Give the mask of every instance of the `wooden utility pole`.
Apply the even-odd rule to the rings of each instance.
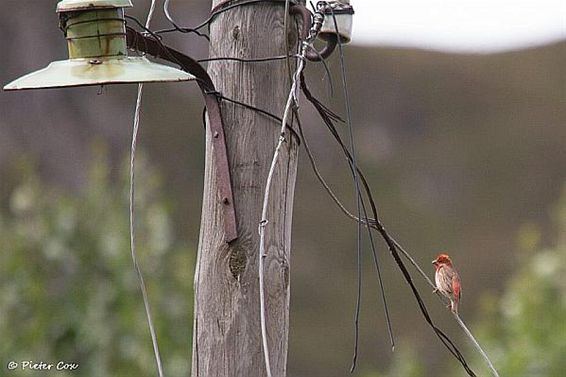
[[[195,276],[195,308],[192,367],[192,377],[264,377],[266,373],[261,341],[258,269],[259,227],[264,187],[275,146],[279,137],[279,124],[266,116],[227,101],[222,101],[222,111],[233,189],[239,238],[230,244],[224,242],[222,198],[219,193],[211,135],[207,129],[204,192],[199,246]],[[289,322],[291,225],[298,152],[298,142],[292,134],[288,134],[274,176],[268,210],[269,223],[266,229],[265,289],[268,339],[272,376],[284,377],[286,373]],[[236,7],[217,16],[210,25],[210,57],[236,57],[246,59],[285,55],[284,3],[265,2]],[[282,60],[268,62],[248,63],[229,61],[218,61],[209,63],[209,73],[217,89],[222,95],[282,116],[290,85],[286,63]],[[297,42],[296,29],[289,28],[290,53],[295,53]],[[224,0],[213,0],[213,8]]]

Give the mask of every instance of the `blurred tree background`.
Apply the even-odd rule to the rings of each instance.
[[[535,224],[526,224],[519,234],[517,248],[519,267],[506,281],[504,290],[501,295],[483,294],[480,303],[480,315],[474,326],[478,336],[482,340],[501,376],[529,377],[533,376],[548,377],[562,377],[566,368],[566,326],[564,322],[566,312],[566,185],[559,203],[552,209],[551,214],[556,226],[557,232],[553,245],[546,247],[540,246],[540,228]],[[415,355],[410,344],[397,354],[388,373],[369,372],[365,377],[419,377],[431,375],[444,376],[454,376],[463,373],[445,364],[439,363],[434,374],[426,374],[421,366],[426,364],[421,355]],[[479,376],[491,375],[480,356],[473,357],[474,365],[480,366],[477,370]],[[468,345],[468,352],[473,353],[472,349]]]
[[[345,50],[359,160],[369,179],[386,225],[426,269],[439,251],[449,251],[463,278],[462,315],[505,376],[558,377],[564,368],[566,280],[564,197],[557,206],[566,177],[566,42],[532,49],[489,55],[460,55],[405,49],[348,46]],[[136,86],[114,86],[0,94],[0,361],[4,367],[9,360],[67,360],[82,365],[73,375],[154,376],[153,356],[141,298],[129,254],[126,164]],[[144,95],[137,176],[138,249],[151,299],[167,376],[185,376],[190,365],[192,317],[192,277],[200,216],[203,162],[202,100],[195,84],[147,85]],[[316,182],[305,157],[301,159],[294,216],[289,377],[314,376],[336,377],[348,375],[352,349],[355,294],[355,224],[343,217]],[[416,304],[383,245],[379,248],[398,347],[391,354],[370,258],[366,255],[359,368],[354,375],[366,377],[458,376],[463,374],[421,319]],[[0,5],[0,39],[6,52],[0,56],[0,82],[4,83],[67,56],[54,8],[57,1],[5,1]],[[304,127],[323,173],[351,209],[356,206],[347,166],[319,120],[304,102]],[[455,338],[476,370],[486,374],[449,314],[421,280],[416,281],[439,326]],[[341,114],[344,110],[341,96],[330,97],[325,71],[310,64],[306,76],[317,96]],[[184,25],[194,25],[208,16],[210,1],[198,0],[189,2],[171,1],[175,13]],[[169,35],[164,41],[195,57],[207,57],[207,41],[186,35]],[[328,61],[336,87],[339,83],[339,62],[334,56]],[[142,18],[149,2],[137,1],[129,14]],[[168,25],[159,11],[154,22],[156,28]]]
[[[552,212],[557,230],[557,238],[552,246],[543,247],[539,244],[540,230],[532,225],[524,227],[520,235],[520,267],[506,283],[506,289],[500,298],[485,297],[482,307],[485,314],[480,323],[480,333],[492,350],[496,363],[501,366],[501,376],[539,376],[558,377],[563,376],[566,369],[566,301],[566,185],[560,201]]]
[[[68,375],[97,376],[141,376],[154,369],[153,354],[137,280],[129,253],[128,187],[129,171],[126,164],[113,176],[105,156],[107,151],[99,145],[88,173],[88,184],[83,191],[72,194],[57,191],[43,184],[36,173],[33,161],[23,159],[14,165],[15,186],[0,216],[0,291],[0,331],[3,340],[0,345],[0,353],[5,366],[11,360],[57,361],[63,359],[80,365],[78,374],[70,371]],[[194,253],[174,232],[171,205],[161,194],[162,181],[148,161],[138,157],[140,172],[136,193],[138,253],[144,256],[141,262],[148,276],[148,291],[154,306],[161,350],[168,356],[164,359],[165,367],[172,376],[186,375],[190,362],[186,357],[191,331],[192,300],[190,296]]]

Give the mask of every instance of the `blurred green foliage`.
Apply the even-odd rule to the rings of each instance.
[[[72,193],[62,192],[42,183],[30,161],[22,160],[16,170],[17,184],[5,202],[0,213],[0,332],[0,357],[4,367],[10,360],[55,363],[61,360],[80,364],[78,371],[47,373],[42,375],[73,376],[155,376],[155,363],[140,292],[130,257],[128,221],[128,164],[113,172],[105,158],[106,151],[98,145],[95,159],[90,168],[88,184],[84,190]],[[502,376],[527,377],[561,377],[566,368],[566,219],[566,188],[554,213],[557,241],[552,247],[542,247],[539,227],[527,223],[519,232],[520,266],[509,281],[501,297],[485,296],[482,305],[482,320],[474,329]],[[165,369],[168,376],[185,376],[189,374],[192,307],[191,293],[194,253],[174,233],[171,204],[164,196],[160,177],[141,153],[137,160],[136,178],[137,248],[148,288]],[[405,339],[405,344],[400,346],[387,373],[374,371],[360,372],[365,377],[425,377],[425,361],[415,351],[412,344],[417,339]],[[436,370],[452,371],[453,375],[461,375],[448,356],[445,365],[434,366]],[[480,357],[472,357],[472,364],[480,375],[489,375]],[[28,376],[38,372],[17,370],[9,374],[15,376]],[[475,355],[470,346],[467,355]]]
[[[486,351],[502,377],[564,377],[566,372],[566,199],[566,185],[561,199],[552,213],[557,227],[556,243],[551,247],[541,247],[539,229],[534,223],[523,226],[518,237],[521,254],[519,268],[509,280],[501,297],[487,295],[483,298],[481,321],[475,327],[477,338]],[[421,377],[426,375],[422,367],[426,362],[413,351],[410,343],[401,346],[388,372],[383,374],[377,372],[365,373],[363,377]],[[491,376],[484,362],[472,347],[468,347],[466,355],[476,355],[470,358],[472,367],[480,376]],[[446,356],[446,365],[435,365],[439,376],[465,376],[464,371],[455,367],[452,359]]]
[[[481,324],[480,334],[500,370],[501,376],[528,377],[563,377],[566,371],[566,186],[560,201],[553,213],[558,231],[557,242],[551,247],[542,247],[537,245],[534,227],[525,227],[522,231],[530,234],[520,234],[521,246],[523,253],[519,269],[510,280],[502,297],[499,301],[487,300],[485,306],[485,316]]]
[[[363,377],[419,377],[424,376],[424,365],[413,348],[410,342],[404,342],[395,353],[393,361],[387,373],[380,373],[376,371],[363,374]]]
[[[119,172],[112,172],[106,160],[104,148],[98,147],[95,160],[90,169],[88,186],[80,192],[64,193],[48,187],[41,182],[32,163],[23,160],[17,168],[19,183],[9,196],[0,213],[0,355],[4,375],[7,362],[28,360],[56,363],[61,360],[80,364],[78,371],[66,373],[57,372],[52,374],[59,376],[153,376],[157,374],[142,298],[130,256],[128,208],[128,165]],[[160,178],[141,154],[137,159],[136,174],[136,229],[138,260],[144,272],[165,370],[168,376],[187,376],[190,363],[190,343],[192,327],[192,284],[194,252],[175,236],[171,216],[172,206],[164,197]],[[15,376],[33,375],[38,372],[17,370],[9,374]]]
[[[80,364],[78,371],[52,373],[58,376],[155,376],[154,359],[141,296],[130,258],[128,223],[128,167],[126,163],[118,173],[110,169],[103,148],[99,147],[90,169],[88,185],[83,191],[72,193],[61,192],[42,183],[30,161],[21,161],[16,170],[19,181],[0,211],[0,330],[0,355],[5,366],[10,360],[55,363],[61,360]],[[551,247],[541,247],[537,225],[526,224],[519,233],[520,266],[509,281],[501,297],[487,296],[483,299],[482,319],[475,329],[478,338],[503,376],[526,377],[561,377],[566,369],[566,221],[566,188],[560,202],[553,213],[556,224],[557,242]],[[136,173],[137,249],[148,287],[167,376],[185,376],[189,374],[192,306],[191,294],[194,254],[174,233],[171,203],[164,197],[161,180],[144,156],[139,155]],[[414,350],[411,339],[400,346],[387,373],[372,371],[360,373],[365,377],[425,377],[424,361]],[[461,375],[448,356],[445,365],[435,366],[437,370],[453,371],[453,375]],[[489,375],[480,357],[472,357],[474,368],[482,375]],[[38,372],[15,370],[9,375],[28,376]],[[469,348],[468,356],[476,352]]]

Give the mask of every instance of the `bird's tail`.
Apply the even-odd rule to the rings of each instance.
[[[451,302],[451,311],[456,314],[458,314],[458,308],[459,304],[457,300],[450,300]]]

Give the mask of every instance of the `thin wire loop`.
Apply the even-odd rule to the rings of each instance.
[[[174,27],[173,31],[178,31],[182,33],[193,33],[210,41],[210,40],[209,36],[200,32],[196,29],[186,27],[182,27],[177,24],[172,17],[169,11],[169,4],[170,0],[166,0],[164,1],[163,10],[165,15],[167,19]]]

